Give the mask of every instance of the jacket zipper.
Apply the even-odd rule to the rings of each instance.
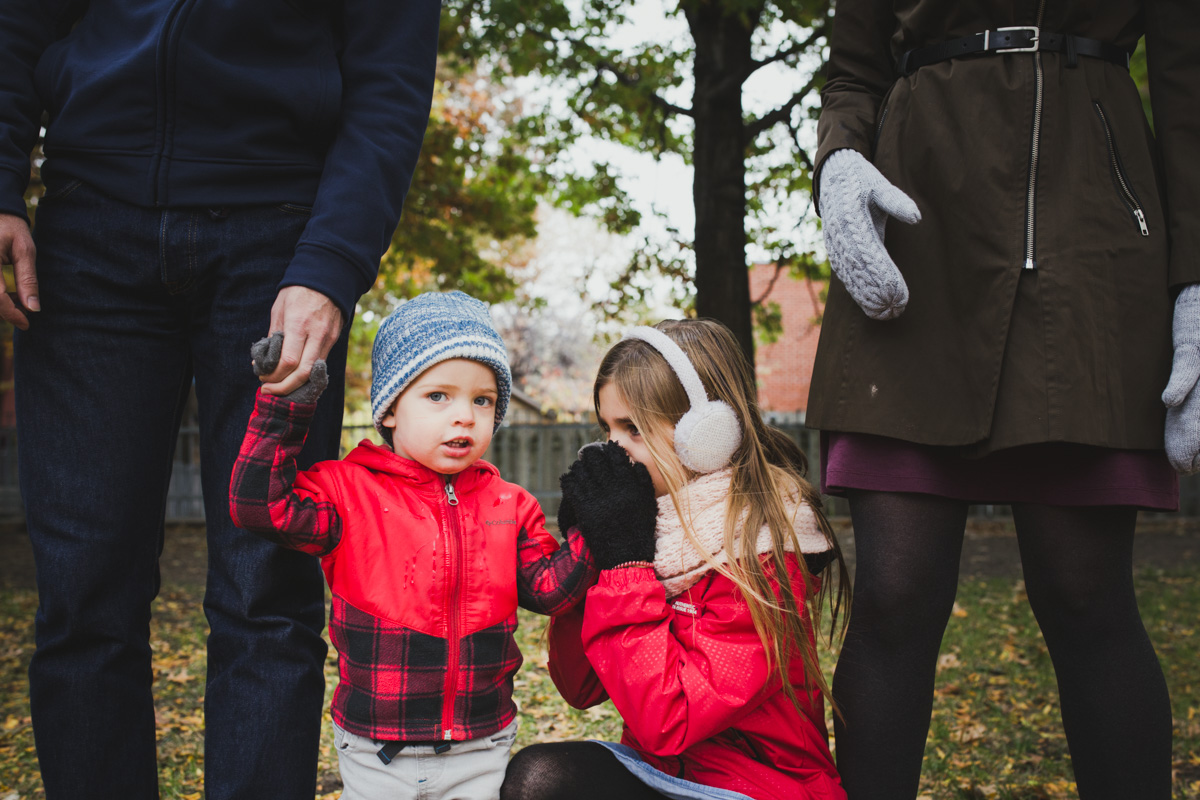
[[[453,715],[457,691],[460,644],[458,640],[458,612],[461,569],[461,553],[458,544],[459,533],[458,518],[454,508],[459,502],[453,487],[453,476],[446,476],[445,487],[448,508],[447,513],[446,580],[447,653],[447,668],[443,694],[442,733],[443,740],[452,740]]]
[[[875,146],[877,147],[886,118],[890,109],[890,104],[884,104],[880,117],[876,127],[875,136]]]
[[[1094,107],[1100,119],[1105,135],[1111,167],[1119,188],[1119,195],[1138,225],[1141,235],[1145,237],[1149,236],[1149,229],[1143,209],[1137,197],[1126,179],[1116,146],[1114,137],[1106,114],[1098,101],[1093,101]]]
[[[156,207],[165,201],[166,190],[162,166],[173,132],[175,106],[174,93],[171,89],[175,73],[174,63],[175,55],[174,41],[176,32],[181,28],[187,5],[194,4],[194,0],[178,0],[171,8],[164,23],[158,49],[158,99],[156,143],[151,172],[152,190],[152,202]]]
[[[1035,74],[1035,96],[1034,115],[1031,136],[1029,176],[1028,180],[1025,228],[1025,269],[1036,269],[1035,252],[1035,228],[1036,190],[1040,143],[1040,135],[1043,107],[1043,90],[1044,78],[1041,52],[1037,50],[1034,54]],[[1040,0],[1036,24],[1039,32],[1043,23],[1045,0]]]

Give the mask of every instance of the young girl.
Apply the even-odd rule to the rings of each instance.
[[[602,572],[584,602],[550,625],[550,671],[557,686],[569,703],[582,709],[611,698],[625,721],[621,743],[583,742],[531,745],[510,762],[501,797],[525,800],[608,798],[753,798],[763,800],[846,798],[827,745],[824,704],[828,689],[819,669],[809,611],[819,606],[817,572],[839,565],[838,597],[829,596],[835,624],[848,584],[835,538],[821,513],[819,497],[803,478],[804,457],[787,437],[761,423],[752,371],[728,329],[712,320],[688,320],[634,329],[605,356],[595,383],[594,402],[608,444],[587,447],[563,479],[562,530],[579,529]]]

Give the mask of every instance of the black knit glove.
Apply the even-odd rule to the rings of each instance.
[[[252,366],[255,374],[259,376],[270,374],[277,368],[281,354],[284,336],[282,332],[275,332],[269,337],[258,340],[251,346]],[[289,394],[281,397],[294,403],[315,404],[328,384],[327,368],[324,360],[318,359],[313,364],[307,382]]]
[[[560,534],[565,538],[566,532],[577,525],[577,517],[573,505],[564,494],[559,504],[557,514],[557,523]]]
[[[632,462],[624,449],[613,441],[598,447],[588,447],[581,451],[580,457],[560,479],[563,501],[560,507],[560,527],[564,521],[563,508],[567,510],[567,521],[579,529],[600,569],[609,569],[630,561],[653,562],[655,551],[655,534],[657,503],[651,478],[645,466]]]
[[[557,525],[560,533],[564,538],[568,530],[577,526],[577,516],[571,501],[564,492],[561,497],[557,512]],[[582,457],[585,450],[602,448],[604,443],[600,442],[592,442],[580,448],[577,454],[577,459]]]

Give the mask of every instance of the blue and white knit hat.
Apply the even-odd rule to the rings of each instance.
[[[493,323],[486,305],[459,290],[447,293],[429,292],[405,302],[384,320],[375,338],[372,351],[372,414],[375,427],[390,445],[392,431],[380,425],[397,397],[423,372],[437,363],[456,358],[475,360],[492,368],[496,375],[498,394],[495,410],[495,429],[502,424],[511,395],[511,375],[505,346]]]

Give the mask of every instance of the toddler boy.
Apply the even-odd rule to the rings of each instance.
[[[496,468],[481,459],[504,416],[512,388],[506,350],[484,304],[460,292],[424,294],[400,306],[380,327],[372,351],[372,413],[387,447],[364,441],[341,461],[322,462],[298,474],[295,463],[323,385],[324,368],[315,368],[308,384],[285,398],[259,393],[231,482],[231,512],[236,524],[285,546],[319,556],[332,593],[330,635],[338,654],[340,681],[331,703],[345,800],[399,796],[497,798],[516,729],[512,679],[522,660],[514,638],[517,605],[547,615],[565,611],[581,598],[596,576],[592,560],[577,531],[570,531],[562,549],[546,531],[538,502],[525,490],[501,479]],[[278,358],[280,335],[253,348],[256,372],[269,374]]]

